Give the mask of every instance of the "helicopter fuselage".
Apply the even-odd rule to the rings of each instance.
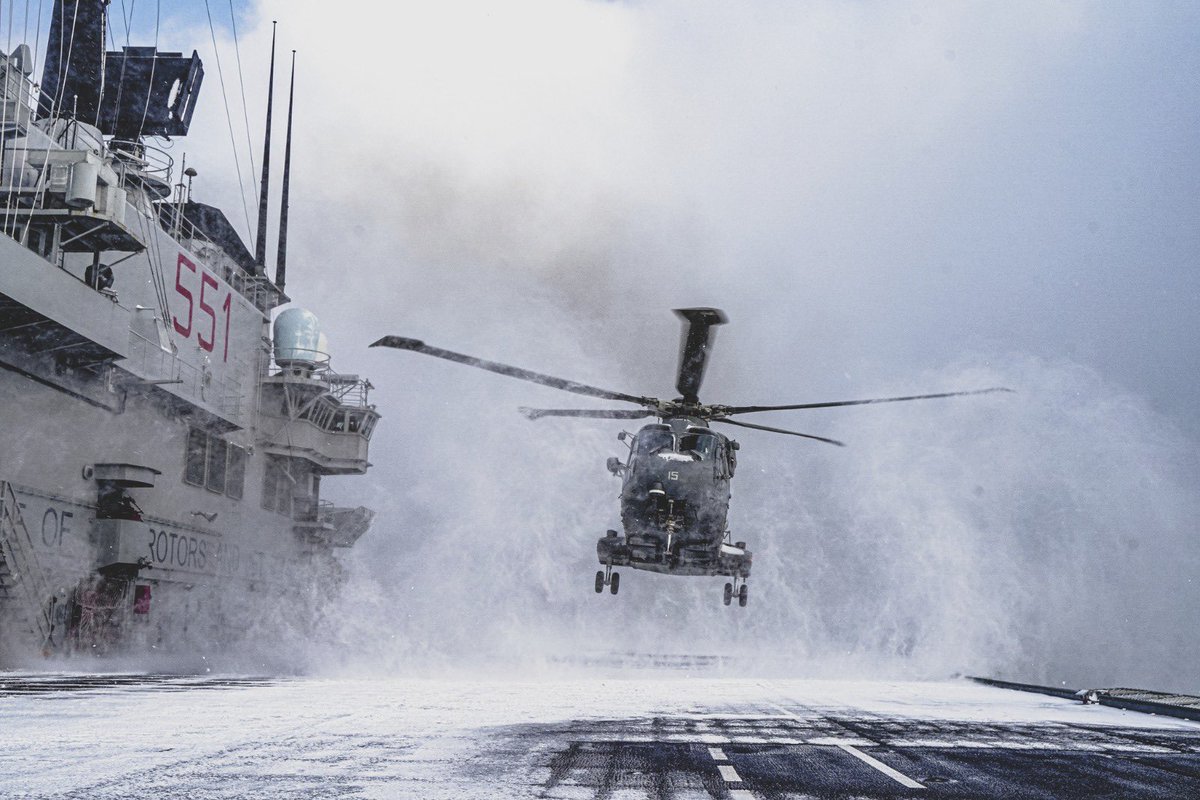
[[[644,426],[636,435],[623,432],[620,437],[631,448],[627,459],[609,458],[608,469],[622,478],[621,509],[623,535],[612,529],[597,543],[597,554],[604,569],[596,572],[594,591],[618,593],[621,575],[613,570],[618,566],[675,575],[732,577],[724,586],[724,605],[730,605],[734,596],[745,607],[752,556],[743,542],[732,542],[726,525],[737,442],[707,427],[710,422],[797,437],[843,447],[837,439],[734,419],[744,414],[902,402],[1011,391],[1005,387],[868,399],[764,405],[732,405],[701,403],[700,392],[715,328],[728,322],[723,312],[711,307],[675,309],[685,324],[675,387],[679,395],[674,401],[611,390],[431,346],[420,340],[388,335],[372,344],[412,351],[583,396],[631,404],[637,408],[520,408],[521,413],[531,420],[548,417],[623,420],[657,417],[661,422]]]
[[[672,418],[663,423],[647,425],[631,437],[629,457],[624,464],[610,460],[610,470],[622,477],[621,513],[624,537],[611,531],[597,543],[599,562],[608,566],[624,566],[661,573],[684,575],[727,575],[742,578],[749,576],[751,559],[743,544],[728,542],[727,515],[731,495],[730,484],[736,465],[736,442],[691,418]]]

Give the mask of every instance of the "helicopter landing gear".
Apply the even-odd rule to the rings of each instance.
[[[733,599],[736,595],[739,607],[745,607],[748,603],[748,586],[743,578],[735,576],[732,583],[726,583],[724,587],[723,598],[723,604],[727,606],[731,605]]]
[[[611,594],[616,595],[619,589],[620,579],[619,573],[613,572],[611,563],[607,563],[604,570],[596,572],[595,581],[595,593],[602,593],[605,585],[609,586]]]

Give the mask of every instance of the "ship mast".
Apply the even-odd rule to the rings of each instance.
[[[255,264],[259,274],[265,273],[266,243],[270,154],[275,54],[276,26],[277,22],[273,21],[269,82],[265,129],[264,145],[258,220],[258,232],[256,240]]]
[[[286,274],[286,255],[290,174],[290,160],[292,141],[292,120],[294,100],[295,56],[296,51],[292,50],[292,57],[287,128],[285,148],[285,156],[281,194],[281,206],[276,271],[276,284],[280,292],[284,293]]]

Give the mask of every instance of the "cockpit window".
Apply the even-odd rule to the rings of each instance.
[[[685,454],[692,454],[705,461],[712,460],[717,448],[717,438],[710,434],[697,434],[689,433],[679,437],[678,451]]]
[[[640,433],[637,439],[637,453],[644,455],[649,455],[665,449],[670,451],[673,446],[673,436],[669,430],[648,430]]]

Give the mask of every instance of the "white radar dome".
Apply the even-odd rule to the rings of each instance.
[[[319,329],[319,324],[316,316],[307,310],[299,308],[291,308],[280,313],[273,323],[274,359],[279,366],[314,364],[326,360],[327,356],[321,349],[323,337]]]

